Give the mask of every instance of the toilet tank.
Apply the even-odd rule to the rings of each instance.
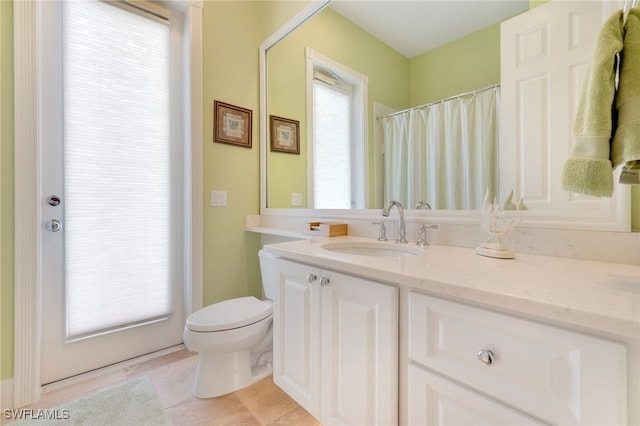
[[[274,300],[276,290],[277,282],[275,263],[276,256],[273,254],[264,250],[260,250],[258,254],[259,256],[263,289],[265,297],[270,300]]]

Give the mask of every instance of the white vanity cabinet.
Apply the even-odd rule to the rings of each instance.
[[[393,286],[277,258],[278,291],[274,305],[274,382],[324,424],[381,425],[397,425],[398,411],[398,361],[397,357],[398,339],[398,289]]]
[[[476,424],[480,418],[491,424],[529,424],[533,423],[613,425],[627,423],[627,354],[625,345],[596,337],[441,299],[411,291],[408,294],[408,345],[407,416],[409,424]]]
[[[320,383],[321,373],[320,368],[321,322],[321,288],[317,281],[321,271],[317,268],[276,259],[278,286],[273,308],[273,381],[284,390],[304,408],[316,417],[320,418]]]

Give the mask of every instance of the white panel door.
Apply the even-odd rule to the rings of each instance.
[[[169,61],[179,43],[171,20],[153,17],[132,8],[96,1],[77,2],[42,2],[40,61],[42,130],[41,163],[41,221],[46,230],[41,239],[42,263],[42,330],[41,383],[45,384],[182,343],[184,320],[183,302],[185,277],[184,224],[185,217],[183,151],[179,120],[171,105],[180,103],[176,81],[180,77]]]
[[[562,191],[560,184],[563,166],[572,145],[572,128],[582,84],[602,19],[601,2],[591,1],[552,1],[502,23],[501,30],[501,68],[502,102],[501,113],[502,139],[500,176],[501,182],[512,182],[514,187],[502,187],[501,200],[505,200],[512,189],[516,200],[523,199],[530,210],[586,211],[599,211],[603,208],[601,199]]]
[[[320,308],[321,298],[318,280],[320,272],[317,268],[277,259],[276,264],[278,279],[276,299],[274,305],[274,352],[273,381],[315,417],[320,418]]]
[[[398,422],[397,396],[398,392],[397,378],[398,374],[397,350],[398,346],[398,288],[330,271],[323,271],[321,279],[325,279],[322,291],[322,421],[325,425],[337,424],[362,425],[392,425]]]

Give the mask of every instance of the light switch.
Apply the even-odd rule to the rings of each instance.
[[[291,200],[292,207],[293,206],[302,206],[302,194],[300,193],[292,193]]]
[[[211,205],[214,206],[227,206],[227,191],[217,190],[213,190],[211,193]]]

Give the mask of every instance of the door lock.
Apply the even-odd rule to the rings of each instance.
[[[58,196],[54,195],[50,196],[46,199],[46,200],[48,204],[55,207],[61,204],[61,200]]]
[[[51,232],[57,232],[61,230],[62,228],[62,224],[59,220],[55,219],[53,219],[46,223],[46,229]]]

